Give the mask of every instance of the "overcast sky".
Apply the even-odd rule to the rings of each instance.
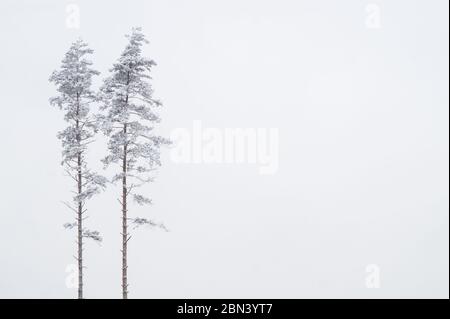
[[[135,231],[129,243],[129,298],[187,298],[422,297],[449,297],[449,187],[448,1],[312,0],[253,0],[63,1],[1,0],[0,5],[0,68],[2,149],[0,159],[0,298],[74,298],[77,291],[66,284],[76,247],[74,232],[62,228],[73,216],[61,202],[70,198],[71,182],[60,165],[61,147],[55,133],[64,128],[63,113],[47,103],[56,90],[47,80],[71,44],[80,35],[95,51],[92,59],[102,75],[94,81],[96,89],[126,44],[124,36],[134,26],[141,26],[151,43],[143,51],[158,63],[153,72],[154,95],[164,101],[160,131],[167,136],[177,128],[192,130],[194,120],[213,128],[278,128],[278,170],[272,175],[261,175],[256,164],[183,164],[172,162],[169,149],[163,152],[163,165],[155,182],[144,188],[155,204],[148,208],[130,207],[131,216],[147,216],[165,223],[171,232],[143,228]],[[104,244],[87,243],[85,253],[85,298],[121,298],[120,207],[116,200],[121,191],[112,186],[88,203],[90,217],[85,223],[103,232]],[[93,167],[101,171],[100,158],[106,154],[101,136],[88,153]],[[68,3],[75,3],[80,11],[79,28],[73,28],[66,11]],[[379,288],[368,288],[367,281],[374,268],[379,276]]]

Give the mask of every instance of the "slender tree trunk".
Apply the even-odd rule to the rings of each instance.
[[[83,299],[83,245],[82,222],[82,218],[83,210],[82,203],[80,199],[78,199],[78,212],[77,217],[78,233],[77,237],[78,261],[78,299]],[[80,196],[82,192],[82,156],[81,152],[78,152],[77,157],[77,184],[78,196]],[[80,125],[78,117],[79,113],[79,94],[77,93],[76,128],[77,133],[76,138],[79,147],[81,143],[81,137],[79,131],[79,127]]]
[[[128,268],[127,261],[127,243],[128,239],[127,218],[127,180],[126,176],[127,170],[127,145],[125,142],[124,146],[124,150],[122,168],[123,177],[122,178],[122,240],[122,287],[123,299],[127,299],[128,297],[127,269]],[[123,132],[124,132],[125,137],[127,132],[127,124],[124,124]]]
[[[77,219],[78,231],[77,241],[78,247],[78,298],[81,299],[83,298],[83,244],[82,223],[82,219],[83,209],[81,200],[79,198],[78,203]],[[81,152],[78,152],[77,157],[77,186],[78,196],[80,196],[82,192],[82,156]],[[77,143],[80,144],[81,142],[81,137],[78,132],[79,126],[79,121],[77,118],[76,123],[77,139]],[[77,116],[78,114],[78,108],[77,110]]]
[[[124,123],[123,131],[125,140],[122,167],[122,171],[123,175],[122,180],[122,291],[123,299],[128,299],[128,284],[127,271],[128,267],[127,262],[127,243],[129,239],[128,233],[127,218],[127,175],[127,144],[126,140],[127,130],[127,123]],[[130,81],[129,71],[127,74],[127,87]],[[125,104],[128,105],[128,90],[125,100]]]
[[[83,246],[82,223],[82,204],[80,200],[78,203],[78,298],[81,299],[83,298]],[[81,164],[81,155],[79,152],[77,157],[78,171],[78,195],[82,194],[82,187]]]

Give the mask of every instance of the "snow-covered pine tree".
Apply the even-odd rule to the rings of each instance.
[[[128,296],[128,283],[127,244],[131,237],[128,222],[132,223],[135,227],[146,224],[152,226],[160,227],[166,230],[163,224],[159,224],[147,218],[130,218],[128,214],[128,200],[130,195],[138,205],[151,204],[150,198],[136,192],[137,188],[153,180],[152,173],[156,167],[161,165],[160,158],[160,146],[171,144],[169,140],[153,133],[154,125],[161,121],[155,110],[163,104],[153,98],[153,89],[149,82],[151,69],[156,63],[152,60],[142,56],[142,45],[148,43],[140,28],[133,28],[131,34],[126,36],[130,40],[118,60],[110,70],[111,75],[105,79],[100,91],[101,108],[105,113],[101,118],[103,124],[102,127],[108,137],[108,154],[103,161],[106,167],[113,163],[119,165],[120,169],[118,173],[113,176],[112,183],[120,182],[122,187],[120,202],[122,214],[122,295],[125,300]]]
[[[65,223],[64,227],[69,229],[77,228],[77,252],[78,272],[78,298],[83,298],[83,238],[89,238],[100,243],[102,239],[98,231],[93,231],[84,227],[83,222],[86,217],[86,201],[105,187],[107,180],[89,169],[86,162],[86,153],[88,144],[92,143],[96,128],[96,124],[89,111],[90,105],[95,99],[95,95],[91,88],[92,77],[100,73],[92,68],[92,62],[85,57],[93,52],[86,43],[80,39],[73,43],[63,58],[60,70],[52,72],[49,81],[56,84],[58,95],[49,99],[51,104],[57,106],[65,112],[64,118],[68,125],[64,130],[57,134],[62,143],[62,163],[68,175],[73,179],[76,189],[71,203],[64,202],[76,214],[74,223]]]

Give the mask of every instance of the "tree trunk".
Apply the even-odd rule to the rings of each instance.
[[[83,299],[83,242],[82,223],[82,219],[83,209],[81,201],[79,197],[78,202],[77,220],[78,230],[77,240],[78,258],[78,299]],[[82,192],[82,155],[80,151],[77,154],[77,186],[78,196],[80,196]],[[79,130],[80,123],[78,118],[79,114],[79,93],[77,93],[77,99],[76,122],[76,133],[77,131],[76,139],[79,147],[81,143],[81,136]]]
[[[128,299],[127,267],[127,243],[128,239],[127,220],[127,180],[126,176],[127,170],[127,145],[125,142],[124,146],[124,150],[122,168],[123,177],[122,178],[122,240],[122,287],[123,299]],[[127,132],[127,124],[124,124],[123,130],[125,137]]]
[[[83,245],[82,222],[82,204],[80,200],[78,203],[78,298],[81,299],[83,298]],[[81,155],[79,152],[77,157],[78,171],[78,195],[82,194],[82,187],[81,164]]]
[[[80,199],[78,199],[77,223],[78,227],[78,233],[77,237],[78,251],[78,299],[83,299],[83,245],[82,222],[82,217],[83,211],[82,203]],[[81,152],[78,152],[77,157],[77,186],[78,196],[80,196],[82,192],[82,156]],[[76,123],[76,127],[77,135],[76,137],[78,145],[81,143],[81,137],[78,131],[79,129],[79,121],[77,118]],[[78,107],[77,109],[77,117],[78,115]],[[78,101],[78,94],[77,99]]]

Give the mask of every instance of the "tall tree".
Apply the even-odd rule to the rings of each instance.
[[[151,68],[157,64],[152,60],[142,56],[142,45],[148,43],[140,28],[133,28],[131,34],[126,36],[129,41],[119,58],[110,70],[111,74],[105,81],[100,90],[101,108],[106,113],[102,117],[103,128],[108,137],[108,154],[103,161],[106,167],[113,163],[119,165],[119,171],[113,176],[112,183],[121,182],[122,190],[119,200],[122,214],[122,294],[124,299],[128,299],[128,264],[127,256],[128,242],[131,238],[128,221],[136,227],[145,224],[165,228],[163,224],[159,224],[150,219],[137,217],[131,219],[128,214],[130,195],[138,205],[151,204],[150,198],[136,192],[137,188],[153,180],[152,173],[156,167],[161,165],[160,156],[161,145],[170,144],[170,141],[154,133],[154,126],[161,121],[155,110],[163,104],[153,98],[153,90],[149,81]]]
[[[71,203],[64,202],[68,208],[75,212],[75,221],[64,225],[68,229],[77,228],[77,255],[76,259],[78,263],[78,298],[83,298],[83,249],[84,238],[89,238],[100,243],[102,239],[98,231],[89,230],[83,226],[83,222],[86,217],[86,201],[105,187],[106,179],[88,168],[86,158],[87,146],[92,142],[96,129],[96,123],[89,113],[90,104],[95,100],[95,94],[91,89],[92,77],[100,73],[92,68],[92,62],[87,59],[87,55],[92,54],[93,50],[89,49],[86,43],[80,39],[73,43],[63,59],[60,70],[52,72],[49,81],[56,84],[58,95],[49,99],[51,104],[57,106],[65,112],[64,119],[68,124],[66,128],[57,135],[62,143],[62,163],[68,175],[73,179],[75,186],[74,196]]]

